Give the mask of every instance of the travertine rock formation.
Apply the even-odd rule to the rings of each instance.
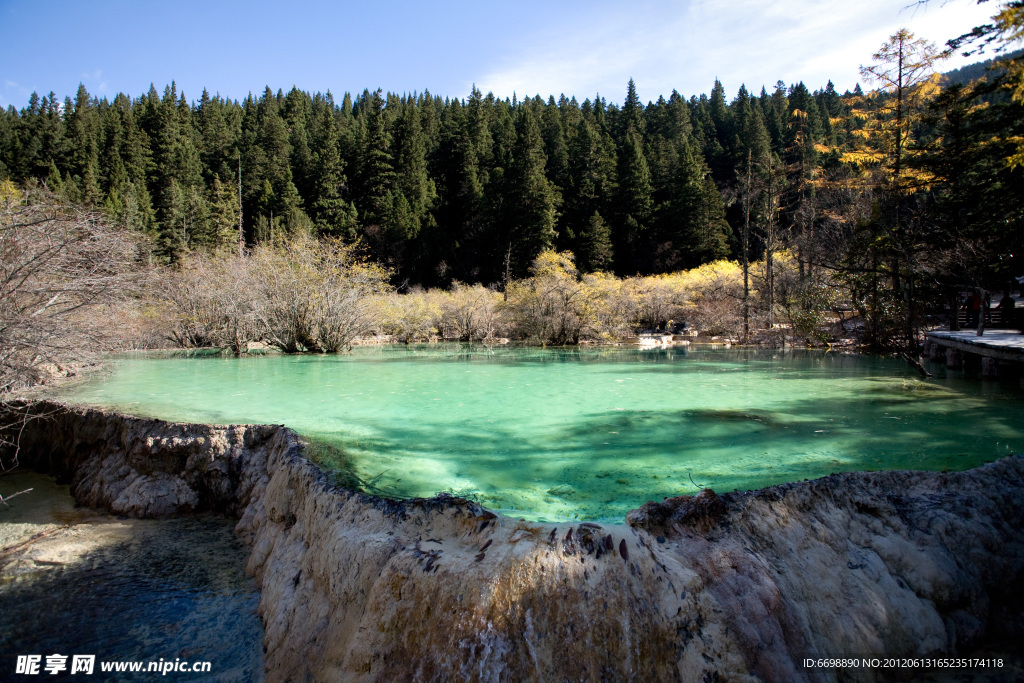
[[[669,499],[631,512],[625,525],[532,524],[495,515],[468,501],[447,497],[395,502],[338,489],[303,454],[298,436],[283,427],[180,425],[40,402],[6,410],[50,414],[26,423],[21,462],[70,479],[79,502],[137,516],[156,516],[210,509],[241,517],[236,530],[252,545],[249,568],[260,582],[268,680],[836,680],[873,680],[880,671],[804,669],[805,657],[853,655],[955,655],[981,650],[1019,652],[1024,620],[1024,458],[1012,457],[966,472],[943,474],[914,472],[850,473],[755,491]]]

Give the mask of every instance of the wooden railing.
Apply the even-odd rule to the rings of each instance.
[[[993,308],[986,311],[985,326],[993,328],[1002,328],[1017,329],[1019,324],[1024,323],[1024,309],[1014,309],[1008,310]],[[958,316],[959,328],[968,328],[969,317],[968,311],[964,309],[960,309]]]

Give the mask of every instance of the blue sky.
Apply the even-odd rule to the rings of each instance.
[[[137,97],[154,83],[160,91],[173,79],[189,99],[197,99],[203,88],[236,100],[269,87],[356,93],[366,88],[397,92],[430,91],[444,96],[465,97],[473,84],[498,96],[566,94],[584,98],[599,93],[610,101],[622,102],[628,78],[633,77],[643,102],[678,89],[685,96],[709,91],[717,76],[731,98],[743,83],[756,92],[780,79],[788,84],[803,80],[813,91],[831,79],[841,92],[856,85],[859,66],[900,26],[939,44],[987,20],[997,3],[977,6],[973,0],[936,0],[916,8],[911,0],[616,0],[516,0],[385,2],[163,0],[0,0],[0,106],[24,107],[32,91],[73,95],[81,81],[92,94],[111,97],[121,91]],[[952,59],[943,70],[976,60]]]

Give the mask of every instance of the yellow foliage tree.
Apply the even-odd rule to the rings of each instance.
[[[922,39],[916,39],[908,29],[899,29],[873,56],[874,64],[861,67],[861,75],[870,82],[877,84],[879,89],[866,96],[860,103],[865,117],[865,127],[855,137],[862,143],[842,156],[845,161],[862,166],[875,166],[884,170],[887,189],[900,195],[911,192],[927,184],[928,178],[908,166],[908,155],[913,154],[912,137],[913,128],[926,103],[939,92],[938,77],[934,70],[935,64],[944,54],[932,44]]]
[[[877,186],[881,191],[880,201],[875,204],[876,211],[860,236],[864,243],[857,251],[865,255],[864,263],[853,269],[863,281],[857,286],[867,293],[866,308],[869,335],[876,343],[882,331],[898,320],[909,349],[915,343],[914,316],[920,252],[926,247],[911,227],[906,206],[908,196],[928,186],[932,179],[919,165],[909,163],[910,157],[921,152],[913,143],[913,130],[928,101],[938,94],[939,88],[934,69],[936,62],[946,54],[925,40],[917,39],[905,28],[890,37],[873,56],[874,64],[860,68],[862,75],[879,87],[860,102],[865,119],[864,134],[853,139],[860,144],[844,156],[844,160],[863,169],[861,180],[866,190]],[[900,302],[897,308],[885,305],[885,301]]]
[[[1005,45],[1011,45],[1024,40],[1024,2],[1008,2],[993,19],[1001,41]],[[1014,102],[1024,105],[1024,60],[1018,58],[1006,64],[1008,82],[1011,88],[1011,97]],[[1017,146],[1016,152],[1007,159],[1011,169],[1024,164],[1024,139],[1016,139]]]

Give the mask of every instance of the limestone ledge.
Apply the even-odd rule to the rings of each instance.
[[[631,512],[623,525],[527,523],[493,514],[470,501],[449,497],[393,501],[336,488],[304,455],[300,438],[285,427],[176,424],[49,402],[3,404],[1,423],[21,431],[20,463],[70,483],[77,502],[131,516],[150,518],[210,509],[239,518],[236,530],[252,546],[248,567],[260,584],[268,680],[836,680],[837,671],[803,669],[803,658],[846,655],[950,656],[981,652],[1010,652],[1019,658],[1024,626],[1024,458],[1015,455],[969,471],[945,474],[917,472],[848,473],[755,491],[668,499]],[[886,680],[882,670],[860,669],[843,671],[842,680]]]

